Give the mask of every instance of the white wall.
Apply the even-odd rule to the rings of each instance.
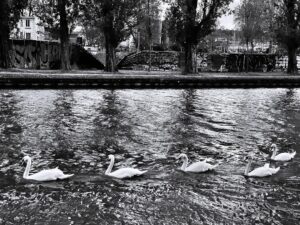
[[[24,16],[23,15],[17,24],[17,29],[14,30],[13,35],[14,36],[16,36],[21,39],[27,39],[26,34],[30,34],[30,39],[33,40],[43,40],[45,39],[44,34],[44,27],[38,25],[39,21],[40,20],[36,17],[32,17]]]

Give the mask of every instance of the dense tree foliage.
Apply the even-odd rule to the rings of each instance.
[[[154,32],[155,20],[156,20],[160,18],[161,8],[160,10],[161,5],[161,1],[157,0],[140,0],[136,6],[135,12],[136,12],[135,18],[136,22],[137,23],[134,23],[128,24],[132,36],[136,47],[142,50],[148,49],[152,46],[150,46],[153,42],[152,38],[155,31]]]
[[[83,32],[85,36],[86,40],[86,44],[90,46],[100,47],[104,47],[103,45],[104,41],[104,37],[102,32],[100,28],[96,26],[92,26],[89,24],[85,22],[83,22],[84,24],[83,28]]]
[[[246,43],[247,47],[247,51],[248,50],[249,44],[250,42],[252,51],[254,50],[254,42],[263,38],[264,30],[263,23],[262,23],[264,7],[264,1],[258,0],[245,0],[236,8],[235,19],[235,20],[239,27],[241,31],[242,36],[242,40]]]
[[[65,5],[66,17],[69,33],[73,31],[76,26],[81,15],[81,11],[82,5],[80,0],[65,0],[65,2],[61,2],[60,0],[30,0],[30,3],[28,9],[30,11],[37,16],[38,16],[41,21],[41,24],[50,35],[51,37],[55,39],[59,38],[60,34],[60,16],[59,3],[64,3]]]
[[[86,7],[85,12],[86,20],[93,26],[98,26],[103,33],[105,42],[106,56],[106,71],[113,72],[117,70],[116,65],[116,55],[115,51],[116,47],[130,35],[130,28],[132,24],[136,24],[137,7],[141,1],[137,0],[128,0],[124,1],[116,0],[86,0]]]
[[[300,45],[300,0],[280,0],[275,3],[276,10],[275,21],[276,26],[274,28],[277,40],[285,47],[288,53],[288,73],[298,73],[297,65],[297,61],[296,52]]]
[[[253,52],[254,48],[254,42],[261,41],[263,42],[268,41],[270,42],[270,47],[269,51],[271,50],[273,37],[274,37],[273,27],[274,9],[274,0],[263,1],[259,0],[243,0],[240,5],[236,7],[235,12],[235,21],[239,28],[242,40],[247,46],[247,51],[250,43],[252,52]]]
[[[228,6],[231,0],[205,0],[201,1],[195,0],[176,0],[171,3],[171,6],[167,15],[169,26],[170,33],[173,33],[177,42],[184,48],[184,68],[183,73],[196,73],[195,53],[198,42],[214,30],[216,26],[216,22],[219,16],[226,12]]]
[[[10,32],[14,27],[19,19],[22,11],[27,5],[27,0],[1,0],[0,3],[0,68],[9,68],[11,65],[9,55],[9,42],[8,44]]]

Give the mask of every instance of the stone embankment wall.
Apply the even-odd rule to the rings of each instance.
[[[17,68],[36,69],[60,69],[60,43],[56,42],[45,41],[25,40],[10,40],[10,56],[13,67]],[[80,46],[72,44],[70,48],[71,66],[75,69],[103,69],[104,65],[100,62],[92,55]]]
[[[210,54],[212,55],[208,55],[207,61],[208,67],[209,70],[214,71],[218,71],[220,70],[222,65],[224,65],[222,69],[231,72],[260,72],[275,69],[276,61],[276,55],[272,54]]]
[[[275,69],[277,64],[276,63],[277,57],[273,54],[202,54],[198,55],[197,64],[199,71],[216,71],[243,72],[259,72],[271,70]],[[183,55],[178,52],[172,51],[151,51],[151,62],[153,69],[157,69],[164,70],[164,69],[173,70],[179,69],[179,68],[183,63]],[[124,57],[118,64],[119,68],[128,69],[147,69],[149,62],[149,51],[144,51],[137,53],[133,53],[129,55]]]
[[[178,68],[179,64],[179,52],[171,51],[151,51],[151,64],[154,69],[166,69],[170,70]],[[145,69],[149,66],[150,55],[149,51],[142,51],[138,53],[133,53],[124,57],[118,64],[118,68],[123,69],[121,68],[128,69]]]

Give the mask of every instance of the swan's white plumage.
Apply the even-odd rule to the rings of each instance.
[[[212,165],[203,161],[204,162],[197,162],[192,164],[185,169],[186,172],[204,172],[215,169],[217,167],[216,165]]]
[[[193,172],[197,173],[204,172],[208,171],[213,170],[218,166],[216,165],[212,165],[206,162],[206,159],[203,161],[192,163],[191,165],[187,166],[188,164],[188,158],[186,154],[181,154],[177,157],[179,158],[183,158],[183,164],[180,169],[183,171],[188,172]]]
[[[267,163],[263,166],[255,169],[250,172],[249,172],[251,164],[251,160],[246,167],[244,175],[250,177],[264,177],[273,175],[277,173],[280,169],[280,167],[276,168],[271,168],[269,165],[269,163]]]
[[[145,173],[147,171],[141,171],[137,169],[131,168],[122,168],[117,170],[107,175],[121,179],[126,178],[130,178],[135,176],[139,176]]]
[[[294,153],[281,153],[277,155],[273,158],[273,160],[278,161],[289,161],[294,158],[294,157],[296,154],[296,152],[292,152]]]
[[[29,156],[25,156],[23,159],[27,164],[26,168],[23,175],[23,178],[29,180],[42,181],[40,182],[49,181],[61,180],[69,178],[73,176],[73,174],[64,174],[61,170],[57,168],[45,170],[43,170],[37,173],[30,175],[29,174],[30,169],[31,165],[31,159]]]
[[[292,160],[295,157],[296,153],[297,152],[290,153],[284,152],[286,153],[281,153],[277,155],[278,149],[276,144],[272,144],[271,148],[272,148],[273,153],[271,157],[272,160],[277,161],[288,161]]]
[[[106,175],[117,178],[122,179],[127,178],[131,178],[135,176],[140,176],[147,172],[148,171],[141,171],[137,169],[133,168],[122,168],[117,170],[113,172],[110,171],[112,170],[114,163],[114,157],[113,155],[109,155],[109,159],[111,160],[108,168],[105,173]]]

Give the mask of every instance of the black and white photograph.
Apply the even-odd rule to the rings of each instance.
[[[300,0],[0,0],[0,225],[298,225],[300,221]]]

